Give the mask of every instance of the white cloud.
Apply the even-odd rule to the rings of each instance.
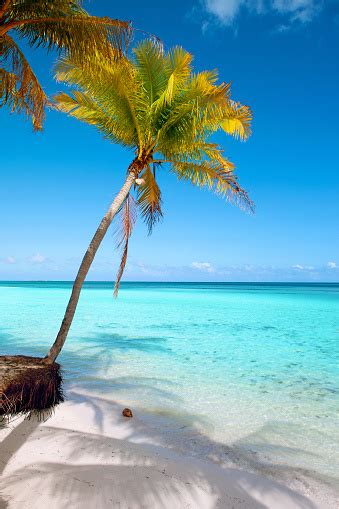
[[[310,21],[318,11],[321,6],[322,1],[310,0],[273,0],[272,4],[272,8],[278,12],[278,13],[291,15],[291,21],[299,21],[304,23]]]
[[[222,23],[227,24],[231,24],[234,19],[238,13],[242,5],[248,2],[245,0],[205,0],[205,7],[207,11],[218,18]]]
[[[306,266],[298,264],[294,264],[296,265],[292,265],[292,269],[296,270],[305,271],[311,271],[315,270],[315,267],[313,266]]]
[[[211,273],[215,272],[215,270],[212,264],[208,262],[192,262],[191,264],[191,268],[201,271]]]
[[[139,275],[141,274],[147,277],[152,278],[152,277],[157,278],[165,278],[169,273],[171,269],[166,266],[160,266],[148,265],[141,261],[134,262],[129,260],[126,267],[126,274],[131,275]]]
[[[6,264],[15,264],[16,262],[16,258],[12,256],[8,256],[4,258],[3,261]]]
[[[231,25],[243,8],[250,12],[260,14],[274,13],[285,17],[291,23],[295,22],[306,23],[312,20],[319,11],[323,4],[322,0],[203,0],[203,5],[206,11],[214,17],[221,23],[225,25]],[[281,25],[286,29],[288,25]],[[206,21],[204,24],[206,30]]]
[[[290,26],[285,24],[281,24],[281,25],[277,27],[276,31],[282,33],[287,31],[290,30]]]
[[[39,253],[37,253],[30,257],[29,261],[35,264],[41,264],[46,262],[47,260],[47,258]]]
[[[339,264],[335,262],[324,262],[320,265],[313,266],[299,263],[292,265],[266,265],[251,263],[217,265],[207,261],[195,261],[180,265],[152,265],[140,260],[131,259],[126,266],[125,281],[132,281],[229,281],[278,282],[287,281],[294,282],[303,281],[332,282],[339,281]],[[17,260],[17,265],[9,266],[4,271],[4,265],[0,264],[0,278],[8,279],[8,274],[14,270],[27,270],[31,264],[31,274],[39,274],[39,279],[42,275],[48,279],[57,270],[58,277],[65,279],[71,279],[79,263],[77,259],[67,261],[58,265],[52,260],[41,255],[33,257],[40,260],[40,264],[35,263],[32,268],[32,258]],[[117,267],[118,259],[113,262],[110,258],[100,258],[97,262],[97,269],[95,265],[90,280],[110,280],[114,277]],[[45,258],[45,263],[41,261]]]

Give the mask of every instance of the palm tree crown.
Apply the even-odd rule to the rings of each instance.
[[[29,45],[34,47],[41,46],[50,49],[54,48],[84,62],[92,60],[94,55],[99,52],[107,56],[114,56],[113,47],[115,51],[115,56],[120,53],[130,34],[130,24],[121,21],[89,16],[85,10],[81,8],[81,0],[0,0],[0,107],[6,104],[10,107],[12,111],[22,112],[31,119],[35,130],[42,128],[47,97],[23,53],[11,34],[15,34],[20,38],[25,38]]]
[[[197,186],[205,186],[251,210],[253,205],[246,191],[239,185],[232,163],[226,159],[220,146],[210,141],[211,135],[219,130],[243,140],[250,135],[251,112],[249,108],[231,100],[229,83],[217,83],[218,75],[216,71],[192,72],[192,55],[179,46],[165,53],[161,46],[152,40],[145,40],[134,49],[131,58],[122,58],[113,66],[110,61],[99,55],[93,68],[89,69],[70,57],[63,58],[58,65],[56,75],[58,80],[74,87],[72,91],[58,94],[55,99],[59,109],[78,119],[95,126],[107,139],[131,149],[135,156],[129,168],[137,177],[136,194],[136,204],[148,226],[150,232],[157,221],[162,217],[161,194],[156,178],[155,168],[165,166],[181,180],[187,180]],[[125,248],[116,288],[117,289],[126,260],[128,241],[134,221],[133,202],[130,197],[125,203],[123,213]]]

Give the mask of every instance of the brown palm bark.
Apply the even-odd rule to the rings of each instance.
[[[129,168],[128,174],[124,184],[112,203],[99,225],[86,252],[82,261],[73,285],[71,296],[67,306],[63,320],[59,331],[54,343],[43,361],[45,364],[53,363],[59,354],[66,340],[74,316],[82,287],[88,272],[94,259],[96,253],[114,217],[128,195],[133,184],[138,174],[140,161],[134,161]]]

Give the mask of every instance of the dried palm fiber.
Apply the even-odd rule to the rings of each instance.
[[[23,414],[27,416],[35,413],[38,417],[42,417],[51,412],[56,405],[64,401],[62,389],[62,378],[60,365],[56,363],[48,364],[43,364],[41,358],[18,355],[13,356],[0,356],[0,416],[10,417],[16,414]]]

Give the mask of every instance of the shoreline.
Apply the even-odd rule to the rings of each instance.
[[[323,491],[315,482],[310,485],[300,477],[292,486],[283,478],[272,478],[239,465],[236,457],[217,455],[218,443],[214,448],[208,448],[208,439],[197,433],[195,437],[185,431],[185,423],[174,426],[171,419],[135,410],[132,420],[121,417],[122,405],[92,395],[88,396],[74,390],[68,393],[69,400],[56,408],[55,412],[47,421],[40,423],[34,419],[28,421],[21,418],[11,422],[6,428],[0,430],[2,479],[0,484],[1,508],[19,509],[58,509],[77,507],[157,508],[199,508],[203,509],[240,507],[252,509],[265,507],[275,509],[310,508],[331,508],[336,506],[334,490]],[[202,448],[204,437],[206,449]]]

